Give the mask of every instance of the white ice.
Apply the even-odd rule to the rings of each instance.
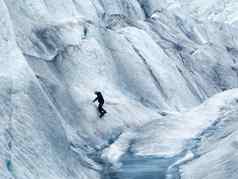
[[[101,165],[93,161],[92,156],[104,150],[103,157],[106,161],[116,163],[129,147],[139,155],[150,155],[171,156],[177,154],[186,148],[187,142],[213,124],[219,117],[221,108],[229,108],[230,103],[236,98],[236,90],[226,91],[238,87],[238,67],[237,2],[218,0],[209,1],[197,0],[188,1],[170,0],[71,0],[0,0],[0,138],[0,178],[41,179],[95,179],[100,178]],[[238,175],[235,171],[236,158],[230,157],[230,152],[235,152],[236,141],[221,138],[214,148],[208,147],[215,142],[201,143],[199,151],[202,157],[180,168],[184,178],[194,177],[203,178],[208,167],[203,168],[197,173],[193,171],[204,163],[214,166],[209,179],[213,177],[220,179],[227,175],[227,167],[234,178]],[[98,118],[96,107],[92,102],[95,90],[101,90],[105,98],[105,108],[108,112],[102,120]],[[225,164],[221,164],[221,158],[229,154]],[[213,159],[206,163],[207,158],[214,155]],[[129,131],[137,131],[136,135],[131,135]],[[131,139],[137,139],[131,147]],[[229,126],[235,126],[234,119]],[[223,146],[230,146],[225,151]],[[224,91],[228,92],[213,96]],[[216,168],[222,168],[218,173]]]

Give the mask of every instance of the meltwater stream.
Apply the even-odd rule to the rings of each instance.
[[[102,177],[104,179],[166,179],[167,172],[169,167],[170,166],[178,159],[176,158],[159,158],[155,156],[146,157],[136,156],[132,154],[127,154],[122,158],[121,162],[122,164],[120,168],[115,170],[111,169],[107,169],[104,173]],[[170,172],[170,176],[173,176],[168,179],[180,179],[179,174],[176,168],[174,168],[174,170]]]

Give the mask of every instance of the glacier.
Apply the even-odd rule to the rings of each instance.
[[[238,16],[237,11],[238,3],[234,0],[158,0],[23,0],[0,0],[0,70],[0,179],[114,179],[152,178],[213,179],[238,179],[238,151],[237,114],[238,94]],[[105,109],[109,112],[99,120],[96,107],[92,102],[95,90],[101,90],[105,98]]]

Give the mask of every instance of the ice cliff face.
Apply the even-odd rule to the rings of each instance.
[[[178,123],[179,128],[184,119],[188,124],[193,123],[193,117],[189,118],[183,112],[197,106],[215,94],[238,86],[238,46],[236,1],[215,0],[207,2],[202,0],[185,1],[173,0],[84,0],[0,0],[1,23],[0,34],[0,138],[0,178],[39,179],[44,178],[53,179],[100,178],[101,165],[93,161],[90,156],[106,148],[121,134],[129,130],[144,126],[152,121],[167,121],[172,119],[160,116],[172,113],[182,113]],[[187,133],[179,138],[177,148],[178,153],[183,147],[184,141],[194,137],[212,124],[198,117],[197,121],[199,125],[192,125],[191,133]],[[101,90],[106,98],[105,107],[109,113],[100,121],[95,106],[91,103],[94,97],[92,93],[96,90]],[[192,171],[198,166],[202,165],[206,158],[197,159],[190,165],[181,168],[185,178],[194,177]],[[206,144],[200,144],[199,155],[211,155],[219,153],[218,145],[230,145],[230,141],[222,140],[221,144],[217,145],[208,151]],[[135,144],[135,152],[144,153],[143,141],[146,137],[146,132],[144,136],[139,136],[141,143]],[[214,174],[206,178],[224,178],[225,174],[217,173],[214,169]],[[219,163],[224,154],[211,161],[211,165]],[[176,124],[167,124],[166,129],[171,131]],[[204,169],[195,177],[203,178]],[[165,141],[165,145],[169,145],[171,141]],[[233,150],[225,151],[230,155]],[[152,143],[158,143],[156,138]],[[232,93],[238,93],[236,89]],[[209,141],[212,145],[214,140]]]

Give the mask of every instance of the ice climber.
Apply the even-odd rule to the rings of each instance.
[[[100,118],[104,116],[105,113],[107,113],[105,109],[103,109],[104,99],[101,92],[97,91],[94,93],[97,97],[92,101],[94,102],[98,101],[98,110],[100,114],[99,118],[100,116]]]

